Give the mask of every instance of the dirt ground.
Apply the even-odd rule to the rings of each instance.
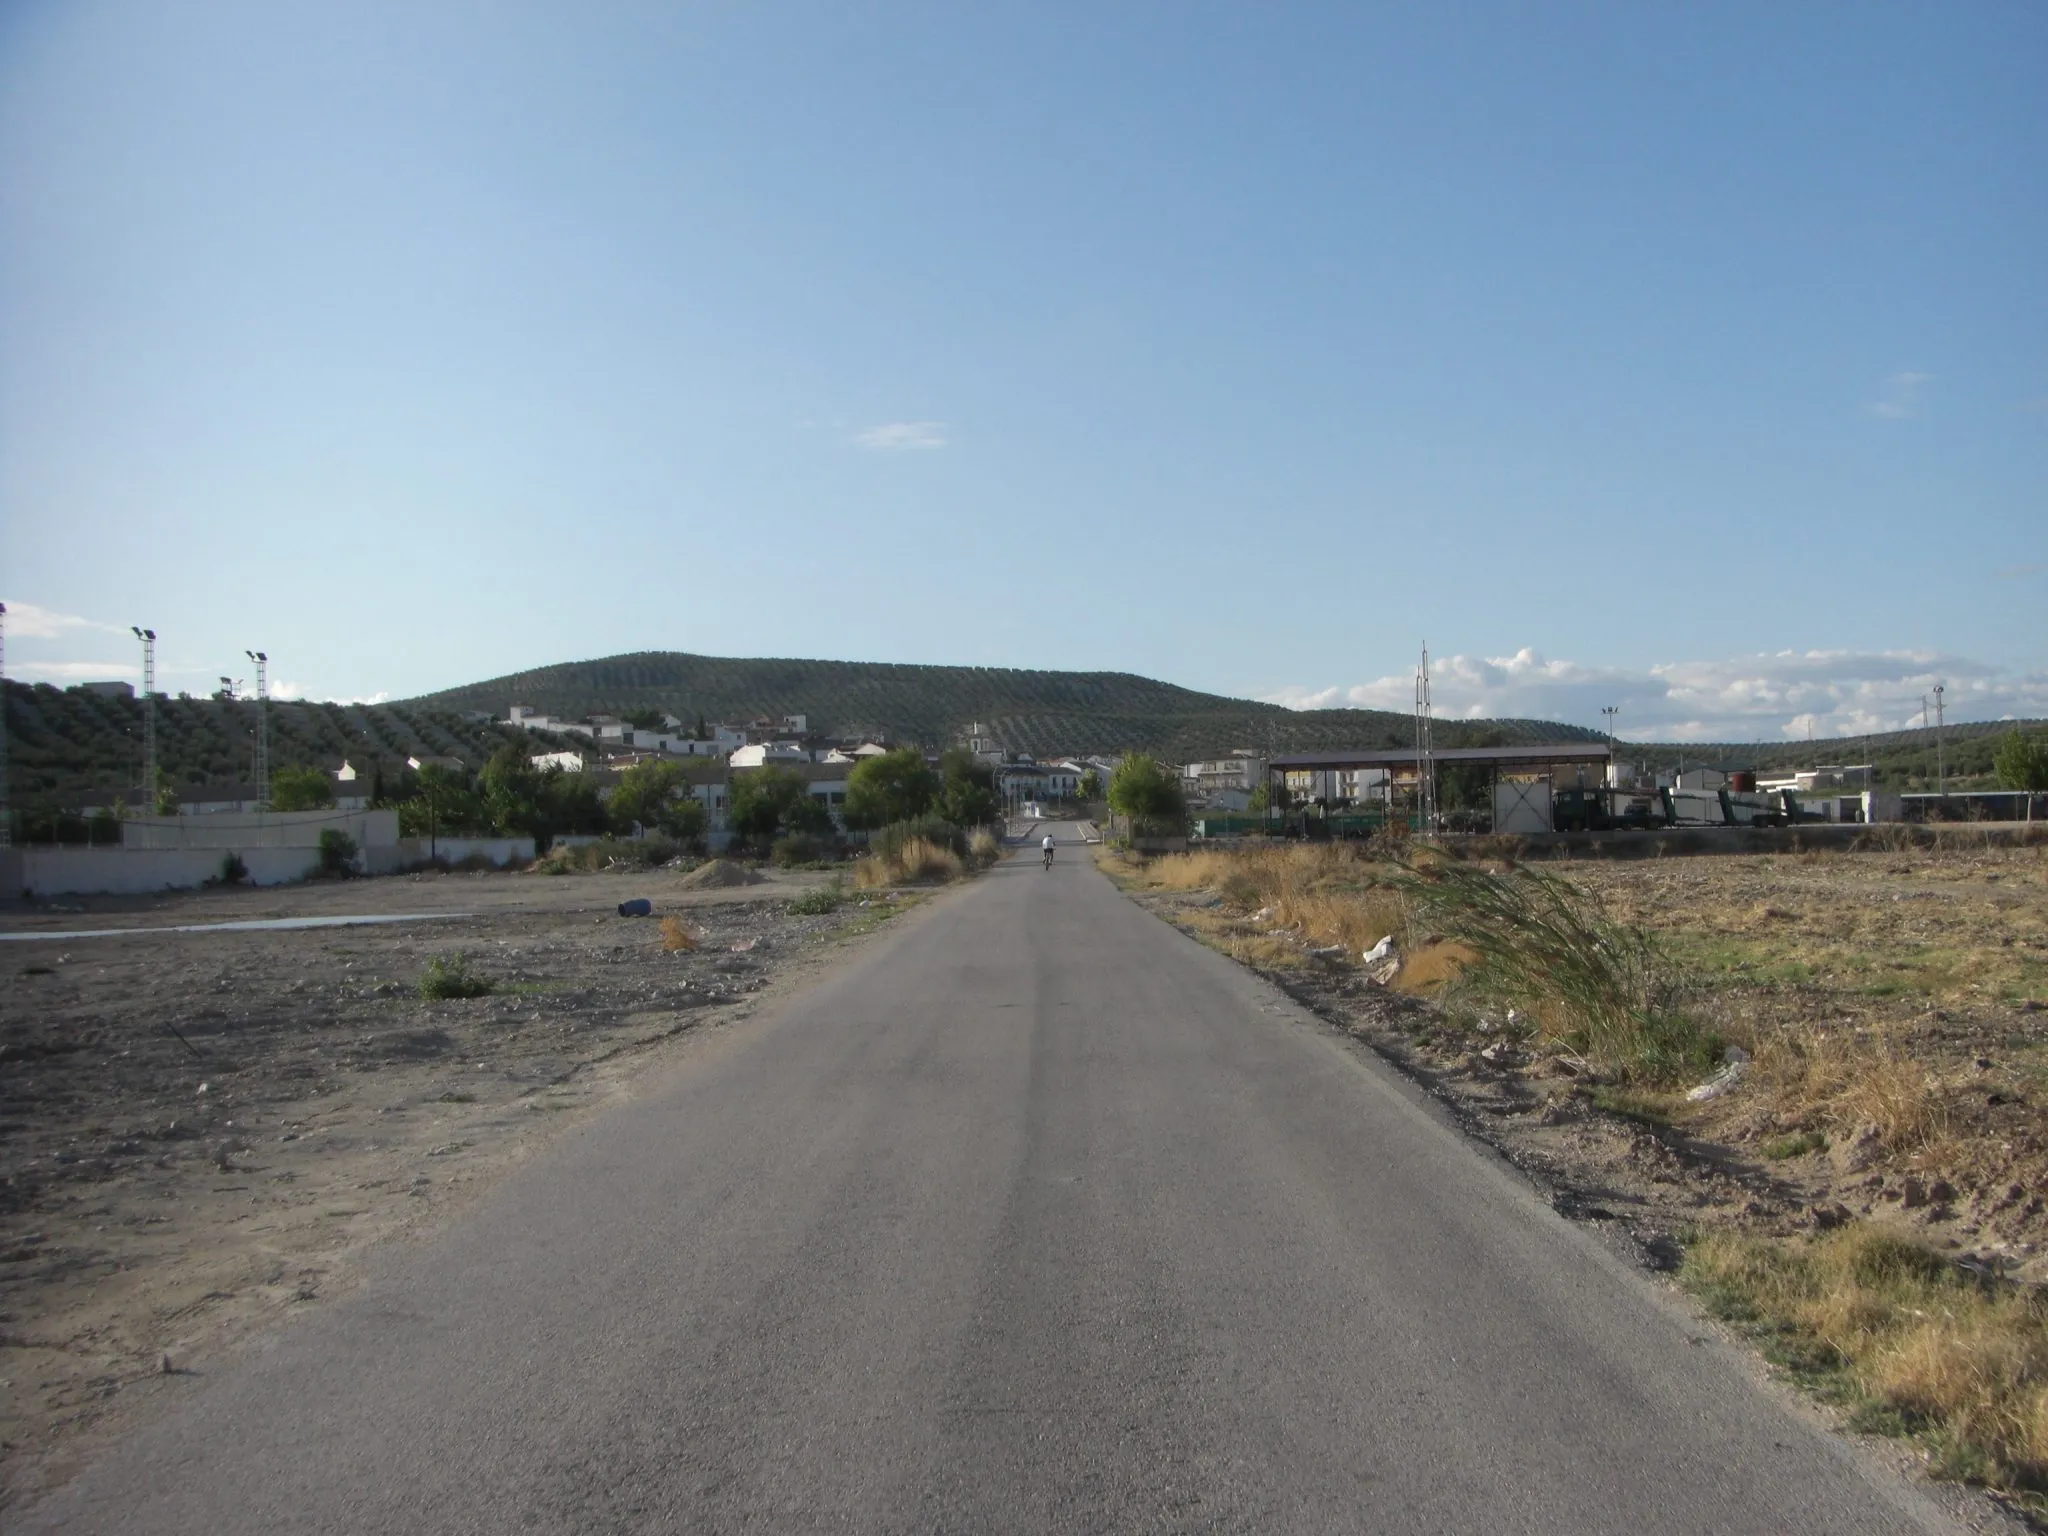
[[[1544,864],[1599,893],[1610,912],[1655,931],[1693,976],[1693,1007],[1756,1058],[1728,1092],[1705,1102],[1600,1083],[1553,1054],[1453,1027],[1426,998],[1372,982],[1358,966],[1303,957],[1256,967],[1312,1009],[1390,1058],[1431,1089],[1471,1130],[1543,1181],[1561,1212],[1624,1232],[1653,1265],[1676,1262],[1682,1233],[1713,1225],[1778,1235],[1829,1228],[1856,1216],[1894,1224],[1965,1262],[2027,1282],[2048,1281],[2048,847],[1720,856]],[[1213,893],[1136,890],[1132,896],[1197,936],[1216,943],[1246,921]]]
[[[765,884],[687,891],[674,871],[580,876],[446,874],[13,907],[0,913],[0,939],[0,1507],[57,1478],[141,1400],[157,1374],[196,1367],[239,1339],[348,1288],[361,1250],[384,1239],[431,1230],[486,1184],[580,1116],[627,1093],[635,1075],[751,1012],[765,994],[799,985],[916,898],[854,898],[827,915],[793,915],[789,902],[826,877],[763,871]],[[117,937],[63,938],[66,931],[375,914],[433,914],[415,922],[277,931],[129,932]],[[458,955],[496,987],[489,996],[424,1002],[415,987],[430,959]],[[699,947],[666,951],[659,919],[678,915]],[[648,896],[654,919],[619,918],[618,902]]]

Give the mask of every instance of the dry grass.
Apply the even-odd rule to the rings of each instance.
[[[662,918],[659,925],[663,951],[673,952],[695,950],[699,945],[699,940],[688,928],[679,917],[671,915]]]
[[[1780,1122],[1795,1121],[1844,1137],[1870,1127],[1883,1147],[1897,1152],[1926,1146],[1938,1139],[1948,1125],[1941,1083],[1925,1063],[1913,1058],[1887,1033],[1793,1022],[1760,1026],[1751,1035],[1758,1087],[1771,1098]]]
[[[968,837],[968,858],[978,867],[989,867],[1001,858],[1001,844],[993,832],[986,828],[977,828]]]
[[[1705,1235],[1689,1250],[1683,1276],[1718,1314],[1764,1337],[1768,1353],[1815,1385],[1851,1400],[1861,1427],[1904,1429],[1928,1437],[1938,1474],[2020,1490],[2048,1491],[2048,1294],[1960,1272],[1933,1251],[1860,1223],[1810,1241],[1789,1244],[1725,1233]]]
[[[943,883],[961,878],[966,872],[966,861],[949,849],[922,837],[906,838],[892,853],[872,855],[857,862],[854,871],[855,887],[866,889],[921,883]]]

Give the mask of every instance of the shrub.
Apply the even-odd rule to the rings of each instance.
[[[923,816],[886,825],[874,834],[870,841],[870,851],[884,860],[895,860],[910,841],[920,841],[949,850],[957,856],[965,856],[968,850],[967,838],[959,827],[936,816]]]
[[[439,1000],[472,998],[491,994],[495,984],[488,978],[470,971],[466,956],[459,952],[447,957],[437,956],[430,959],[426,969],[417,984],[417,994],[424,1000]]]
[[[975,865],[985,867],[992,865],[1001,858],[1001,843],[992,831],[985,827],[977,827],[968,837],[968,856]]]
[[[230,852],[223,857],[218,878],[220,883],[232,885],[242,883],[248,879],[248,868],[238,853]]]
[[[354,872],[359,846],[353,838],[337,829],[329,828],[321,830],[318,839],[319,867],[322,874],[334,876],[344,876]]]
[[[652,835],[642,839],[603,839],[576,845],[557,844],[535,862],[534,869],[547,874],[593,873],[617,866],[643,868],[666,864],[681,855],[681,845],[663,836]]]
[[[961,877],[966,872],[962,858],[950,848],[913,835],[896,843],[889,853],[876,853],[856,866],[855,883],[864,888],[924,882],[940,883]]]
[[[831,884],[803,893],[791,902],[788,909],[792,915],[826,915],[835,911],[843,898],[843,889],[836,879]]]
[[[671,915],[662,918],[659,925],[664,951],[672,952],[694,950],[699,946],[699,940],[687,927],[679,917]]]
[[[772,862],[779,867],[787,868],[820,862],[825,856],[827,851],[819,838],[803,833],[795,833],[778,838],[772,846],[771,855]]]

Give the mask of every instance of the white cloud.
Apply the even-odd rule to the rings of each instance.
[[[1932,375],[1913,371],[1901,371],[1893,374],[1886,380],[1883,394],[1876,400],[1868,403],[1866,408],[1873,414],[1890,419],[1904,419],[1917,414],[1921,396],[1926,385],[1932,381]]]
[[[1537,718],[1601,727],[1603,706],[1618,706],[1617,734],[1637,740],[1752,740],[1851,736],[1919,726],[1922,696],[1945,682],[1947,718],[1955,721],[2048,716],[2048,672],[2017,674],[1958,656],[1929,652],[1786,651],[1716,660],[1659,664],[1645,669],[1591,666],[1545,658],[1527,647],[1504,659],[1453,656],[1432,661],[1432,698],[1440,718]],[[1358,706],[1412,712],[1415,680],[1410,672],[1347,687],[1279,689],[1267,699],[1294,708]]]
[[[9,667],[8,678],[16,682],[46,682],[62,686],[79,682],[126,680],[140,684],[141,672],[139,665],[93,661],[36,661]],[[11,619],[13,611],[11,604],[8,612]]]
[[[388,702],[392,696],[388,691],[380,691],[371,695],[351,698],[339,698],[321,701],[343,706],[372,705],[380,705]]]
[[[858,432],[853,439],[856,444],[864,448],[881,451],[904,451],[937,449],[946,446],[945,424],[937,421],[905,421],[877,425]]]
[[[35,604],[10,600],[6,602],[5,622],[9,639],[55,639],[77,630],[89,630],[120,634],[130,634],[129,627],[56,612]]]

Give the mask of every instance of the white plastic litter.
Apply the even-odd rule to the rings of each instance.
[[[1374,946],[1362,954],[1361,959],[1364,964],[1373,964],[1388,958],[1394,953],[1394,938],[1390,935],[1384,937]]]
[[[1734,1088],[1745,1074],[1750,1059],[1748,1053],[1739,1047],[1731,1046],[1724,1053],[1724,1063],[1708,1080],[1689,1091],[1686,1096],[1690,1102],[1704,1102],[1723,1096]]]

